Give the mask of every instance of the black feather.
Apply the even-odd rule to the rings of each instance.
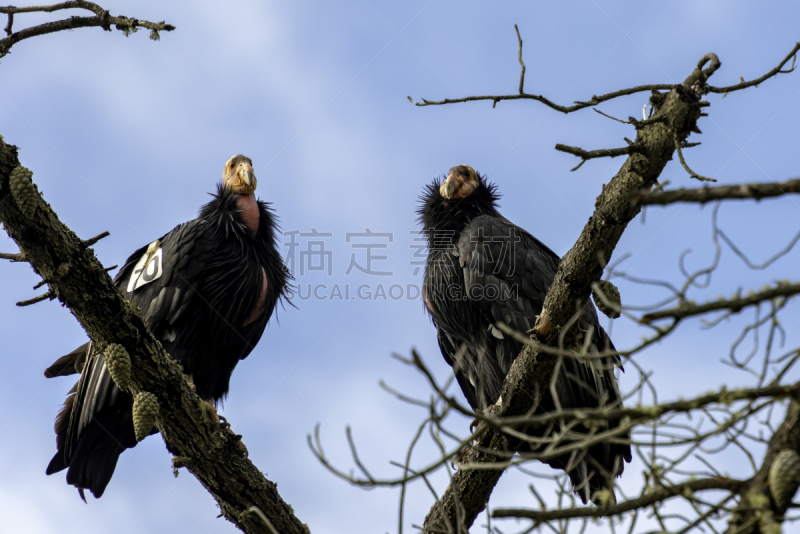
[[[162,276],[128,293],[127,288],[135,267],[150,245],[133,252],[114,281],[124,295],[139,306],[149,328],[173,358],[180,362],[186,374],[191,374],[199,397],[217,402],[227,395],[231,375],[237,363],[251,352],[261,337],[278,301],[289,297],[292,290],[291,276],[282,263],[277,240],[277,219],[267,203],[258,201],[259,228],[254,236],[243,223],[237,201],[238,195],[219,184],[214,199],[203,207],[198,218],[180,225],[161,238]],[[67,482],[77,487],[82,495],[87,488],[97,497],[101,496],[113,473],[120,453],[136,444],[132,420],[132,397],[114,384],[102,355],[87,344],[60,359],[46,371],[46,376],[56,376],[82,369],[82,375],[73,393],[69,395],[56,422],[58,451],[48,466],[47,475],[68,468]],[[266,297],[260,314],[247,324],[257,306],[265,274],[267,282]]]
[[[523,345],[496,329],[496,323],[502,322],[523,333],[533,327],[555,275],[560,259],[555,253],[526,231],[502,217],[497,209],[498,194],[495,186],[477,174],[478,184],[472,194],[462,199],[446,199],[438,192],[441,181],[435,180],[427,186],[421,198],[419,213],[429,248],[423,291],[426,306],[437,329],[439,346],[447,362],[452,366],[459,385],[473,409],[482,410],[497,402],[504,379]],[[557,402],[563,408],[596,407],[619,407],[621,400],[613,370],[621,362],[618,356],[587,364],[572,358],[562,359],[556,379],[557,400],[547,391],[536,413],[555,411]],[[624,461],[631,461],[630,445],[602,443],[573,455],[565,455],[546,463],[568,472],[576,492],[584,502],[600,489],[613,487],[613,479],[622,473]],[[613,349],[611,342],[599,323],[594,307],[588,302],[577,326],[584,332],[592,332],[592,351]],[[537,430],[539,436],[551,435],[561,427]],[[610,427],[618,427],[619,421],[611,421]],[[580,426],[575,432],[588,431]]]

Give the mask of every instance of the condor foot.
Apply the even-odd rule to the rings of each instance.
[[[232,430],[231,426],[223,416],[218,416],[219,422],[219,428],[228,434],[228,438],[234,440],[234,445],[242,456],[246,458],[248,457],[248,449],[242,441],[242,435],[237,434]]]

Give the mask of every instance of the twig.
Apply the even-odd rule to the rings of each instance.
[[[556,150],[568,153],[576,156],[582,159],[581,163],[575,167],[570,171],[574,171],[581,167],[587,160],[596,158],[607,157],[612,158],[623,155],[629,155],[635,153],[641,153],[643,150],[641,146],[634,143],[625,147],[613,149],[603,149],[588,151],[577,147],[573,147],[561,144],[554,145]]]
[[[248,511],[256,514],[266,525],[269,529],[272,534],[279,534],[275,528],[272,523],[266,516],[258,507],[254,506],[249,506]]]
[[[576,101],[575,105],[571,106],[561,106],[542,96],[527,93],[512,95],[497,95],[475,96],[453,99],[446,99],[439,101],[432,101],[424,99],[420,102],[415,101],[412,97],[408,96],[408,100],[417,106],[422,107],[434,105],[443,105],[447,104],[489,100],[495,102],[507,100],[521,100],[525,99],[537,101],[555,110],[566,114],[599,104],[619,97],[655,90],[669,90],[674,86],[670,84],[649,84],[616,91],[599,96],[593,95],[589,101]]]
[[[785,58],[773,69],[759,78],[748,82],[743,81],[738,84],[725,87],[719,87],[707,86],[708,91],[714,93],[727,93],[744,89],[749,87],[756,86],[766,80],[780,73],[791,73],[795,68],[795,62],[798,51],[800,51],[800,42],[798,42]],[[792,58],[792,64],[789,70],[784,71],[780,69]]]
[[[94,237],[87,240],[81,241],[81,245],[84,249],[92,246],[100,240],[110,235],[109,231],[106,231]]]
[[[32,299],[18,302],[16,305],[20,307],[28,306],[48,299],[53,300],[56,296],[53,291],[49,291]]]
[[[741,311],[744,307],[751,306],[780,297],[790,297],[800,293],[800,283],[792,284],[779,282],[776,287],[753,293],[745,297],[738,296],[729,300],[724,299],[699,305],[689,302],[685,302],[672,309],[662,310],[646,314],[640,319],[640,323],[647,324],[657,320],[669,318],[680,320],[694,316],[721,310],[728,310],[734,313]]]
[[[684,413],[702,409],[710,405],[717,404],[729,405],[735,402],[744,401],[752,401],[765,398],[786,398],[797,394],[800,389],[800,384],[778,386],[769,386],[761,388],[729,390],[723,387],[719,392],[709,393],[687,400],[682,400],[643,407],[610,409],[606,408],[590,409],[572,409],[532,416],[512,417],[503,418],[496,421],[506,427],[529,426],[533,428],[546,426],[554,421],[604,421],[621,419],[626,417],[639,422],[657,419],[667,414]]]
[[[679,139],[676,132],[674,135],[675,147],[679,157],[680,162],[688,174],[692,177],[701,181],[716,182],[716,179],[703,176],[696,173],[690,168],[686,162],[682,153],[681,144],[682,143]]]
[[[13,18],[13,13],[8,13],[8,22],[4,30],[6,33],[8,37],[12,34]]]
[[[519,46],[518,59],[521,66],[521,70],[519,88],[519,94],[524,96],[524,79],[526,71],[526,67],[523,61],[522,54],[522,49],[523,43],[517,24],[515,24],[514,27],[518,38]]]
[[[541,522],[584,517],[607,517],[650,506],[676,496],[684,495],[686,491],[719,490],[737,491],[744,485],[745,481],[727,478],[713,478],[707,479],[692,480],[676,485],[658,487],[637,498],[628,500],[611,506],[597,507],[570,508],[559,510],[503,509],[495,509],[492,513],[493,518],[525,518]]]
[[[626,124],[630,124],[630,121],[628,121],[622,120],[607,114],[600,110],[596,108],[592,110],[608,118],[621,123]],[[626,139],[626,141],[630,141],[627,138]],[[629,142],[630,145],[633,142]]]
[[[0,259],[7,259],[13,262],[19,262],[26,261],[24,253],[0,253]]]
[[[667,191],[644,191],[638,194],[633,200],[633,204],[644,205],[665,205],[678,202],[697,203],[703,204],[714,201],[732,199],[752,199],[759,200],[763,198],[777,197],[791,193],[800,193],[800,179],[794,179],[783,182],[765,183],[756,183],[710,187],[706,187],[695,189],[683,189]]]
[[[151,29],[151,38],[158,40],[158,31],[173,31],[175,27],[164,22],[157,23],[121,16],[111,16],[109,11],[94,3],[81,0],[77,0],[44,6],[16,7],[13,6],[0,7],[0,13],[9,14],[9,22],[6,28],[7,37],[0,41],[0,58],[6,55],[14,44],[25,39],[54,32],[84,27],[101,27],[107,31],[111,31],[111,24],[127,35],[135,32],[140,28]],[[91,17],[73,17],[24,29],[11,34],[12,15],[16,13],[51,12],[76,8],[92,11],[95,15]]]

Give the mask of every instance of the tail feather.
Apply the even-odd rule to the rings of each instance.
[[[90,343],[88,342],[56,360],[50,367],[45,370],[44,374],[46,378],[52,378],[58,376],[67,376],[72,374],[81,373],[87,357],[90,347]]]
[[[133,447],[137,443],[133,425],[132,412],[133,398],[119,390],[112,381],[100,354],[96,355],[87,367],[85,357],[80,355],[80,348],[59,360],[67,361],[71,356],[74,363],[83,358],[81,365],[83,375],[70,392],[56,419],[55,425],[57,449],[46,470],[47,476],[67,468],[67,482],[77,487],[81,496],[85,500],[84,490],[89,489],[97,499],[103,494],[115,470],[119,457],[125,449]],[[91,350],[87,343],[84,350]]]

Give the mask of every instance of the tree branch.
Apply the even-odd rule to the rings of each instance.
[[[733,492],[738,491],[746,482],[727,478],[711,478],[705,479],[692,480],[671,486],[664,486],[652,488],[638,498],[628,500],[618,504],[604,507],[592,507],[568,508],[557,510],[505,509],[495,509],[492,513],[493,518],[520,518],[531,519],[537,522],[544,522],[585,517],[590,518],[608,517],[643,508],[666,500],[675,496],[684,496],[689,492],[708,490],[727,490]]]
[[[720,87],[706,86],[708,91],[714,93],[727,93],[736,91],[757,85],[770,78],[780,73],[791,73],[795,68],[795,62],[798,51],[800,51],[800,42],[798,42],[785,58],[773,69],[761,77],[749,82],[742,81],[738,84],[725,87]],[[792,64],[789,70],[784,71],[780,69],[792,58]]]
[[[106,231],[94,237],[87,240],[81,242],[81,246],[85,248],[90,247],[97,243],[100,240],[110,235],[110,232]]]
[[[518,60],[521,66],[521,70],[519,88],[519,94],[524,96],[524,80],[526,71],[526,67],[522,58],[522,51],[523,43],[517,24],[514,25],[517,36],[519,45]]]
[[[700,181],[716,182],[716,179],[700,175],[692,170],[685,161],[681,147],[682,140],[681,142],[676,135],[675,138],[675,148],[678,154],[680,162],[684,169],[691,177],[696,179]]]
[[[517,25],[515,25],[519,46],[518,58],[522,68],[520,77],[519,94],[475,96],[455,99],[446,99],[439,101],[430,101],[423,98],[421,102],[416,102],[411,96],[407,97],[410,102],[420,107],[487,100],[493,101],[493,108],[499,101],[508,100],[522,100],[526,99],[537,101],[555,110],[566,114],[599,104],[603,102],[623,96],[649,91],[669,90],[674,86],[670,84],[650,84],[616,91],[599,96],[593,95],[589,101],[576,101],[574,106],[562,106],[540,95],[529,94],[524,92],[524,78],[526,70],[522,57],[522,40]]]
[[[602,149],[589,151],[576,147],[560,144],[555,145],[556,150],[571,154],[581,158],[581,162],[570,171],[574,171],[581,167],[587,160],[604,157],[608,157],[613,158],[622,155],[628,155],[636,153],[641,153],[642,147],[634,143],[625,147],[613,149]]]
[[[43,294],[28,300],[17,302],[17,307],[23,307],[31,305],[48,299],[52,300],[55,298],[55,294],[51,291],[47,291],[47,292]]]
[[[664,415],[674,413],[686,413],[697,410],[701,410],[712,404],[730,404],[738,401],[753,400],[764,398],[784,398],[796,395],[800,392],[800,383],[789,385],[774,385],[761,388],[729,390],[723,387],[720,391],[706,394],[687,400],[682,400],[649,406],[631,408],[607,409],[572,409],[532,416],[511,417],[494,421],[498,426],[515,427],[520,426],[545,427],[555,421],[586,421],[595,420],[599,421],[620,420],[627,417],[635,424],[656,419]]]
[[[173,31],[175,27],[164,22],[157,23],[121,16],[111,16],[109,12],[96,4],[81,0],[76,0],[45,6],[15,7],[15,6],[0,7],[0,13],[8,14],[8,23],[5,29],[7,37],[0,40],[0,59],[8,54],[12,46],[22,40],[37,36],[64,30],[70,30],[83,27],[101,27],[107,31],[111,31],[111,24],[127,35],[134,33],[140,28],[145,28],[151,30],[151,39],[158,40],[158,31]],[[62,20],[43,24],[12,33],[13,15],[18,13],[47,12],[61,11],[65,9],[85,9],[96,14],[91,17],[72,17]]]
[[[0,253],[0,259],[7,259],[13,262],[17,262],[26,261],[24,254],[20,253]]]
[[[679,320],[716,311],[728,310],[736,314],[745,307],[754,305],[781,297],[790,297],[800,293],[800,283],[792,284],[784,282],[778,282],[775,287],[756,292],[744,297],[738,296],[729,300],[724,299],[699,305],[692,302],[685,302],[674,308],[649,313],[640,318],[640,323],[647,324],[657,320],[669,318]]]
[[[91,249],[84,246],[79,238],[59,220],[56,214],[31,185],[23,207],[10,187],[10,174],[19,164],[16,146],[0,145],[0,220],[34,269],[50,286],[50,292],[69,308],[93,340],[102,346],[117,342],[127,350],[132,360],[132,393],[146,391],[155,394],[160,406],[157,424],[169,451],[180,460],[176,464],[186,466],[216,499],[224,516],[247,533],[272,533],[270,529],[250,507],[255,506],[268,516],[270,522],[280,533],[307,533],[308,529],[293,514],[291,507],[282,500],[273,482],[269,481],[254,464],[241,455],[233,438],[227,432],[214,428],[210,422],[202,400],[188,387],[181,368],[166,352],[149,331],[138,313],[138,308],[122,297]]]
[[[409,101],[419,107],[489,100],[495,104],[500,101],[511,100],[533,100],[541,103],[555,110],[566,114],[599,104],[619,97],[648,91],[669,90],[674,86],[670,84],[649,84],[616,91],[598,96],[594,94],[588,102],[576,101],[574,106],[562,106],[540,95],[524,93],[520,94],[475,96],[453,99],[446,99],[439,101],[430,101],[423,98],[421,103],[413,100],[411,96],[407,97]]]
[[[779,197],[791,193],[800,193],[800,179],[794,179],[783,182],[767,183],[757,183],[700,188],[696,189],[683,189],[663,191],[645,191],[638,194],[632,201],[638,205],[666,205],[679,202],[696,203],[704,204],[708,202],[731,199],[752,199],[759,200],[763,198]]]

